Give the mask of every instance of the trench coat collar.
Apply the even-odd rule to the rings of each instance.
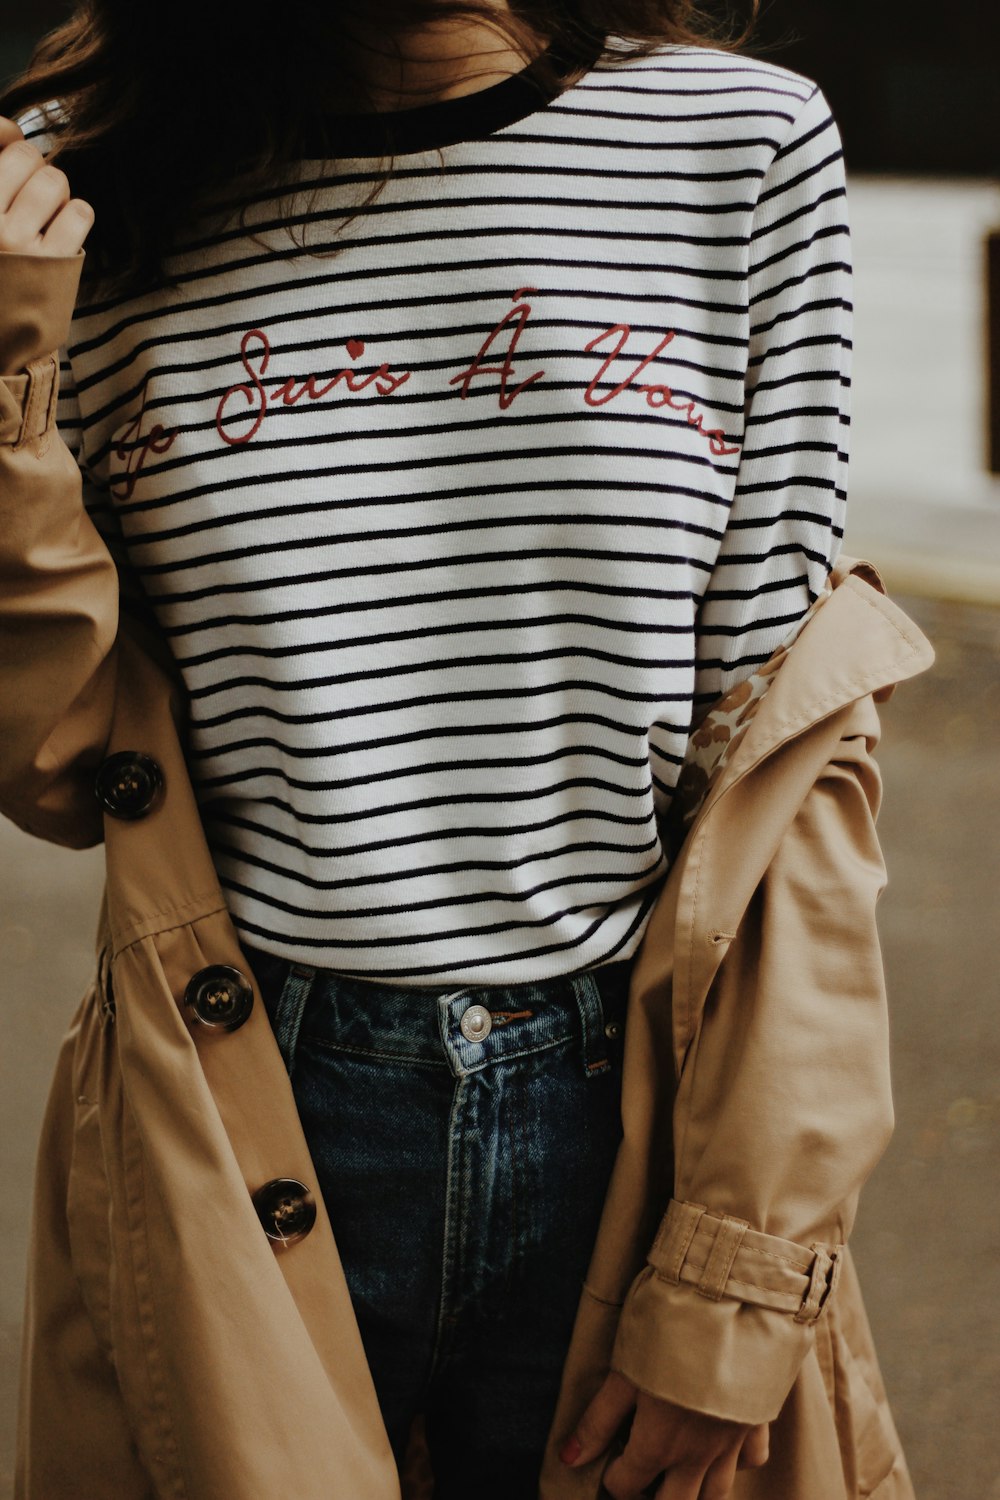
[[[664,963],[669,962],[675,1068],[679,1071],[706,996],[748,902],[769,863],[783,830],[846,733],[865,736],[869,750],[879,740],[879,721],[874,704],[888,700],[897,683],[928,668],[936,657],[931,643],[908,616],[886,596],[881,576],[871,562],[843,555],[829,576],[832,589],[795,637],[732,755],[719,766],[674,858],[656,902],[633,975],[636,990],[663,991]]]
[[[887,595],[882,577],[872,562],[842,553],[830,573],[832,592],[801,630],[764,695],[761,706],[734,754],[726,761],[713,781],[687,836],[686,843],[729,788],[789,740],[870,692],[878,703],[888,700],[898,683],[927,669],[935,658],[930,641]]]

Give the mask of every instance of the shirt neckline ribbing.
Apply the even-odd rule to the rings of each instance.
[[[394,111],[329,114],[323,115],[331,146],[338,157],[404,155],[484,138],[543,109],[564,91],[546,91],[535,75],[534,61],[519,72],[485,88],[469,94]],[[604,36],[583,42],[557,37],[542,52],[564,73],[582,65],[590,72],[606,45]],[[306,141],[307,149],[312,145],[318,142]]]

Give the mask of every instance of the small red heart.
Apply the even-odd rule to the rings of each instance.
[[[364,342],[356,339],[352,339],[347,341],[346,347],[351,358],[356,359],[360,357],[364,352],[365,348]]]

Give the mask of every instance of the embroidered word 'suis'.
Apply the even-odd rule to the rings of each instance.
[[[367,375],[356,374],[349,368],[342,369],[323,384],[317,384],[317,375],[310,373],[296,386],[295,379],[288,378],[275,385],[273,376],[265,381],[271,361],[271,345],[267,334],[261,329],[252,329],[243,335],[240,344],[241,359],[249,384],[237,384],[224,392],[216,411],[216,427],[221,439],[234,447],[249,442],[259,430],[271,403],[292,407],[304,398],[314,402],[325,398],[343,382],[347,392],[365,391],[371,385],[380,396],[390,395],[410,378],[410,371],[393,378],[386,363]],[[232,424],[226,410],[235,397],[243,397],[242,409],[237,401],[237,424],[249,405],[252,418],[251,425],[235,433],[229,429]],[[348,340],[348,349],[356,359],[365,351],[363,341]]]

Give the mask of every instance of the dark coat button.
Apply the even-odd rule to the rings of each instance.
[[[184,1002],[192,1011],[197,1021],[207,1027],[231,1031],[238,1029],[248,1019],[254,1004],[253,988],[245,975],[235,967],[220,964],[206,967],[195,974],[186,987]]]
[[[127,820],[141,818],[150,811],[162,791],[164,779],[160,766],[152,757],[137,751],[124,751],[111,755],[101,765],[95,778],[95,794],[103,809],[114,817]]]
[[[294,1179],[278,1178],[266,1183],[251,1196],[259,1219],[269,1239],[282,1246],[292,1244],[304,1238],[314,1226],[317,1212],[315,1202],[308,1188],[302,1183]]]

